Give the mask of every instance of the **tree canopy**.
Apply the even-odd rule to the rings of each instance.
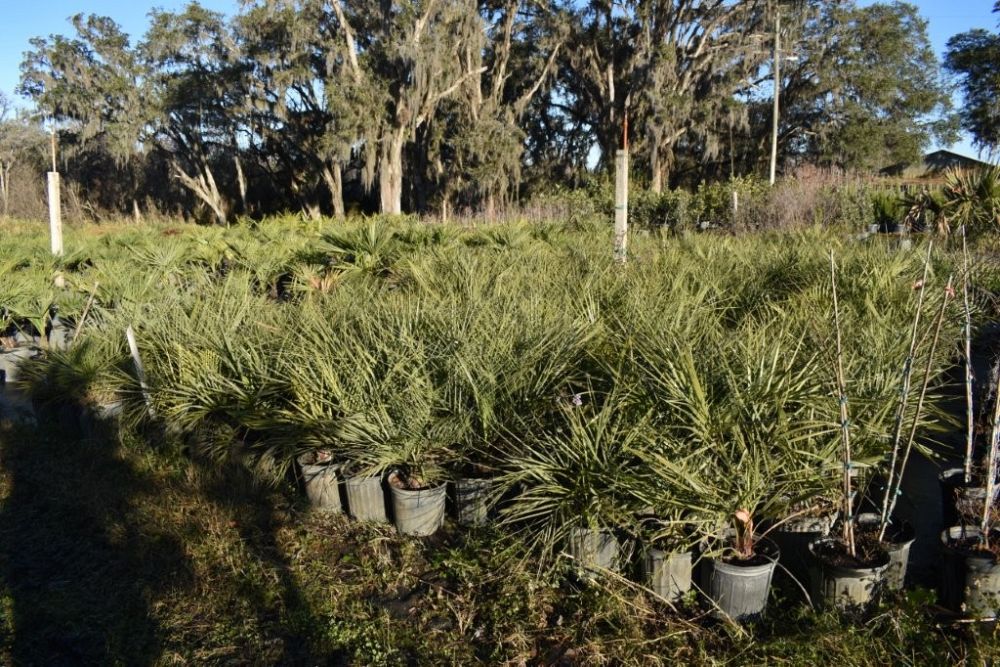
[[[108,205],[137,208],[144,198],[165,209],[179,208],[213,221],[290,209],[341,216],[353,205],[385,212],[490,210],[516,201],[526,189],[576,182],[592,171],[609,172],[627,120],[634,168],[639,180],[654,191],[719,175],[760,175],[768,160],[775,31],[781,13],[782,58],[792,56],[779,81],[782,103],[780,149],[783,166],[805,162],[870,171],[916,157],[932,140],[946,141],[954,135],[946,89],[927,36],[927,25],[912,5],[895,1],[859,7],[851,0],[245,0],[229,19],[193,2],[180,12],[153,11],[145,34],[134,40],[111,17],[78,15],[71,20],[75,35],[34,38],[23,62],[20,92],[60,129],[61,142],[79,159],[115,175],[103,178]]]
[[[965,105],[961,113],[962,126],[973,138],[975,145],[993,156],[1000,147],[1000,35],[981,28],[953,36],[948,42],[945,66],[959,78],[960,86],[965,98]],[[996,3],[993,11],[1000,14],[1000,2]]]

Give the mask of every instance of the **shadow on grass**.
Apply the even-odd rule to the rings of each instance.
[[[0,429],[4,498],[0,512],[0,573],[4,588],[5,659],[24,665],[151,664],[162,652],[161,630],[151,614],[150,602],[163,591],[190,583],[184,548],[168,531],[135,521],[135,508],[141,497],[156,493],[155,482],[133,467],[114,439],[78,440],[50,430],[10,425]]]
[[[218,466],[202,462],[199,488],[206,501],[215,505],[230,517],[243,545],[253,560],[248,570],[258,570],[258,576],[244,575],[235,583],[240,597],[250,604],[256,625],[268,641],[267,654],[258,656],[265,664],[294,665],[345,664],[339,652],[324,650],[321,636],[326,624],[318,616],[309,601],[302,593],[293,573],[292,566],[279,541],[279,531],[291,521],[291,506],[283,496],[257,481],[246,467],[235,463]]]
[[[155,664],[167,655],[222,658],[233,662],[284,665],[344,664],[338,651],[324,648],[324,624],[301,592],[279,537],[295,516],[286,496],[256,482],[245,466],[177,460],[180,475],[157,474],[158,466],[172,467],[170,456],[146,450],[150,443],[119,444],[117,436],[80,439],[55,430],[0,424],[0,466],[3,472],[0,518],[0,662],[29,665]],[[211,535],[205,517],[222,515],[228,523],[223,535]],[[231,563],[218,555],[236,544],[242,560]],[[186,500],[177,512],[166,506],[180,495]],[[151,469],[143,460],[154,456]]]

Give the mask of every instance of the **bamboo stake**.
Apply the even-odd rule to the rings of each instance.
[[[856,557],[856,548],[854,532],[853,504],[851,482],[851,447],[850,440],[846,388],[843,366],[842,344],[836,276],[836,265],[832,250],[830,256],[834,314],[836,337],[836,372],[839,396],[839,402],[843,448],[843,500],[845,512],[845,519],[843,523],[843,540],[851,557]]]
[[[95,281],[95,284],[91,293],[91,294],[78,322],[69,345],[73,345],[76,341],[82,330],[84,323],[96,297],[97,291],[99,286],[99,282]]]
[[[965,228],[963,225],[962,230],[963,262],[963,294],[965,323],[964,330],[965,378],[967,428],[966,433],[965,484],[971,483],[974,451],[974,433],[973,370],[971,354],[971,312],[969,302],[968,280],[969,270],[968,253]]]
[[[919,331],[933,245],[933,241],[929,241],[925,260],[923,273],[919,286],[918,301],[911,330],[911,340],[907,356],[904,362],[900,393],[900,400],[895,418],[889,474],[885,489],[880,520],[881,531],[883,532],[889,520],[890,492],[895,479],[895,472],[900,449],[903,425],[909,395]]]
[[[929,384],[935,354],[939,340],[949,297],[953,292],[952,284],[954,280],[950,276],[943,296],[941,308],[934,324],[934,332],[922,381],[921,390],[913,417],[909,434],[894,488],[887,487],[888,506],[883,508],[884,513],[879,534],[879,541],[883,540],[888,526],[889,518],[894,510],[901,491],[902,477],[912,451],[919,423],[920,415],[924,405]]]
[[[987,463],[986,491],[981,526],[982,537],[985,548],[989,549],[989,543],[990,519],[997,489],[996,484],[996,478],[998,463],[998,455],[1000,455],[1000,365],[998,363],[994,381],[998,388],[995,398],[990,447]]]

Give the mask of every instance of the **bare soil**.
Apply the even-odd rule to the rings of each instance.
[[[849,553],[846,544],[838,540],[830,540],[822,542],[815,547],[814,552],[823,562],[833,566],[854,569],[866,569],[878,567],[887,564],[889,560],[889,556],[877,539],[877,534],[859,531],[855,534],[855,557]]]

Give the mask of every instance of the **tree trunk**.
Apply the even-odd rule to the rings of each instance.
[[[408,208],[416,213],[423,214],[427,208],[427,187],[425,182],[426,162],[423,158],[424,153],[422,141],[419,137],[418,140],[411,143],[410,158],[408,162],[410,166],[410,195],[408,199]]]
[[[322,215],[319,205],[312,203],[304,203],[302,209],[303,213],[309,220],[318,221],[322,219]]]
[[[490,221],[494,221],[496,217],[496,213],[495,198],[494,193],[492,189],[488,191],[486,199],[486,218]]]
[[[397,215],[402,213],[401,203],[403,179],[402,153],[404,141],[404,128],[396,128],[383,140],[379,162],[380,207],[383,214]]]
[[[195,176],[189,174],[176,162],[172,165],[175,176],[184,186],[188,188],[204,203],[212,210],[218,224],[225,225],[228,220],[228,205],[218,188],[210,167],[206,163]]]
[[[234,159],[241,206],[240,213],[244,214],[247,213],[247,183],[237,148],[237,151],[234,155]]]
[[[330,201],[333,211],[334,217],[340,219],[345,217],[345,208],[343,196],[343,179],[342,166],[337,162],[325,164],[322,171],[322,175],[330,193]]]
[[[130,179],[132,199],[132,204],[134,221],[138,223],[142,221],[142,215],[138,200],[140,193],[135,168],[130,165],[128,165]]]
[[[662,193],[663,187],[663,170],[660,158],[659,148],[654,141],[652,148],[651,156],[650,160],[651,164],[651,191],[658,195]]]

